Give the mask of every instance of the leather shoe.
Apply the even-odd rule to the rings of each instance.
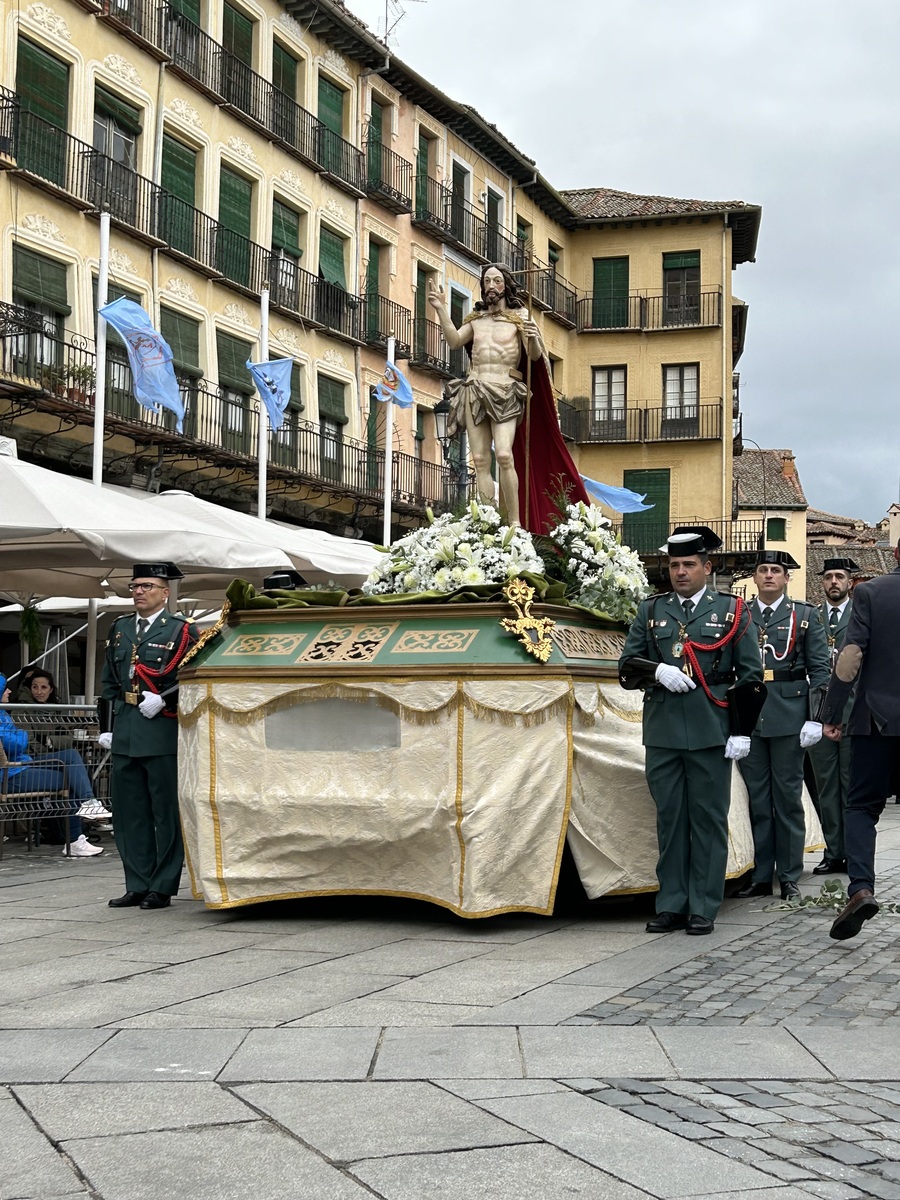
[[[148,893],[126,891],[122,896],[108,900],[108,907],[118,908],[140,906]]]
[[[773,895],[773,888],[771,883],[750,883],[732,894],[732,898],[749,898]]]
[[[880,907],[871,890],[867,889],[860,889],[853,894],[848,903],[835,920],[830,931],[830,938],[837,940],[844,940],[854,937],[859,933],[863,923],[875,915]]]
[[[686,930],[687,935],[704,935],[712,933],[714,929],[714,920],[698,915],[691,915],[688,919]]]
[[[800,897],[800,890],[796,883],[790,881],[786,881],[781,883],[780,891],[781,899],[784,901]]]
[[[824,857],[821,863],[814,867],[812,871],[813,875],[843,874],[847,873],[847,859],[831,859]]]
[[[166,908],[170,906],[170,896],[153,891],[149,891],[140,903],[141,910],[153,910]]]
[[[650,933],[666,933],[685,929],[689,921],[685,914],[669,912],[660,912],[646,924],[646,931]]]

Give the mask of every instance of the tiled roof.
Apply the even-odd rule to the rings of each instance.
[[[792,475],[784,475],[784,459],[794,460],[791,450],[772,449],[759,451],[745,449],[741,455],[733,459],[733,471],[738,507],[757,509],[807,509],[807,502],[795,464]]]
[[[588,218],[620,218],[699,214],[753,208],[742,201],[717,202],[635,194],[602,187],[578,189],[561,189],[560,193],[579,217]]]
[[[896,568],[897,563],[890,549],[868,545],[846,543],[839,546],[807,545],[806,578],[807,601],[816,604],[823,602],[820,574],[825,558],[850,557],[860,569],[854,575],[854,579],[866,579],[890,573]]]

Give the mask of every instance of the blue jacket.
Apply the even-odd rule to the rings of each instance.
[[[18,765],[9,769],[9,775],[13,776],[23,769],[22,764],[32,761],[30,756],[25,753],[29,738],[28,732],[17,727],[8,713],[0,708],[0,743],[9,760],[16,761]]]

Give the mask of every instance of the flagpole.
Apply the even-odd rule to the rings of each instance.
[[[92,484],[99,488],[102,484],[105,405],[107,321],[99,312],[108,302],[110,224],[110,213],[104,210],[100,215],[99,261],[98,271],[95,358],[93,449],[92,462]],[[96,684],[96,672],[98,605],[96,597],[88,600],[85,672],[85,703],[93,703]]]
[[[389,547],[391,543],[391,522],[393,459],[392,449],[393,443],[393,400],[389,398],[384,402],[385,412],[384,482],[383,546]],[[389,336],[387,340],[387,361],[393,363],[395,352],[395,336]]]
[[[267,443],[269,423],[268,410],[261,397],[258,406],[258,467],[259,471],[258,482],[257,516],[262,520],[266,521],[267,487]],[[261,319],[259,340],[260,344],[260,362],[267,363],[269,359],[269,288],[262,288],[260,295]]]

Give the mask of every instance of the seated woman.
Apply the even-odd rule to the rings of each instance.
[[[74,750],[65,750],[32,758],[26,753],[29,737],[28,732],[17,727],[9,714],[0,707],[0,742],[10,763],[5,785],[6,792],[11,795],[45,790],[49,793],[60,791],[64,786],[69,789],[72,811],[69,817],[69,854],[74,857],[91,857],[102,853],[103,849],[88,842],[82,830],[81,820],[77,811],[80,803],[94,800],[90,778],[81,756]],[[9,703],[10,692],[4,676],[0,675],[0,706]]]

